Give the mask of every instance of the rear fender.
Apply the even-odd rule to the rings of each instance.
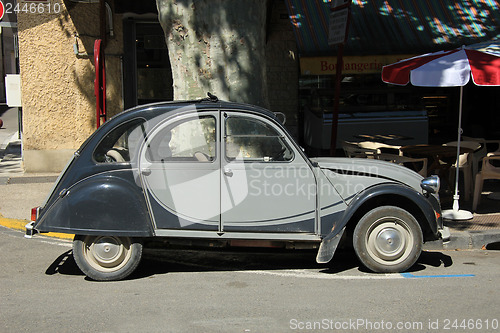
[[[131,170],[113,172],[108,172],[87,178],[81,181],[67,189],[63,189],[54,203],[49,207],[47,211],[42,213],[39,221],[37,221],[34,228],[40,232],[57,232],[90,235],[109,235],[139,237],[148,237],[153,236],[153,229],[142,189],[133,181],[133,174]]]

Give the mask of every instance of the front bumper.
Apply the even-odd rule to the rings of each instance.
[[[451,237],[450,231],[448,227],[444,226],[443,229],[440,229],[438,230],[441,235],[441,240],[442,238],[443,242],[446,242],[450,240],[450,235]]]

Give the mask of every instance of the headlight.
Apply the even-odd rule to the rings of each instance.
[[[438,176],[437,175],[433,175],[422,180],[420,185],[423,190],[428,192],[431,193],[438,193],[440,188],[440,180]]]

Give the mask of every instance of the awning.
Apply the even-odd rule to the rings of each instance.
[[[442,49],[449,49],[496,38],[500,38],[500,0],[352,0],[352,15],[348,38],[344,53],[348,55],[393,54],[430,52]],[[300,54],[304,56],[315,56],[335,53],[335,48],[328,45],[328,30],[330,10],[330,0],[285,0],[294,30]]]

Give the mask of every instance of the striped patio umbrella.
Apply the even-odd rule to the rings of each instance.
[[[408,59],[383,67],[382,74],[382,80],[387,83],[398,85],[406,85],[410,83],[416,86],[431,87],[460,87],[460,93],[457,156],[456,166],[459,164],[461,130],[463,86],[467,84],[472,76],[473,83],[479,86],[500,86],[500,40],[466,46],[457,49],[426,54]],[[473,215],[469,212],[459,210],[459,203],[458,187],[459,179],[459,169],[457,166],[456,171],[454,201],[452,210],[443,212],[443,217],[454,220],[470,219]]]

